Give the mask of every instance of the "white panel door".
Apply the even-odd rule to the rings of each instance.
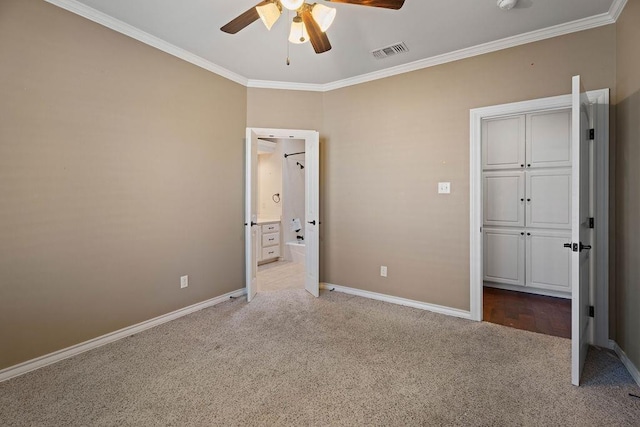
[[[484,280],[490,282],[524,286],[525,282],[525,232],[522,230],[485,228],[483,230],[483,257],[484,263],[483,268]]]
[[[546,167],[570,167],[572,162],[571,153],[571,109],[559,110],[528,114],[527,117],[526,136],[526,156],[527,168]]]
[[[305,218],[306,222],[305,227],[306,272],[305,289],[313,295],[319,297],[319,136],[318,132],[312,132],[310,136],[305,139]]]
[[[525,187],[524,172],[520,171],[508,172],[504,171],[498,172],[487,172],[483,173],[483,225],[496,226],[524,226]]]
[[[572,256],[571,275],[572,297],[572,381],[573,385],[579,385],[589,345],[589,318],[588,313],[590,289],[590,231],[588,224],[590,201],[590,190],[589,186],[590,170],[590,141],[588,137],[588,131],[590,127],[590,105],[579,76],[574,76],[572,83],[572,153],[573,157],[572,176]]]
[[[565,229],[571,229],[571,169],[532,170],[526,172],[526,227]]]
[[[482,159],[483,169],[488,170],[524,168],[525,164],[525,115],[516,116],[492,119],[486,119],[482,121]]]
[[[570,231],[534,230],[527,230],[526,243],[526,286],[543,289],[565,292],[568,294],[571,292],[571,253],[563,245],[570,241],[571,235]]]
[[[258,248],[260,244],[259,237],[259,232],[257,222],[257,161],[258,135],[250,129],[247,129],[245,155],[246,180],[245,185],[245,277],[248,303],[250,302],[256,294],[257,290],[257,276]]]

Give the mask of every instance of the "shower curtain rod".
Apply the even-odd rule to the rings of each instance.
[[[293,153],[289,154],[285,153],[284,156],[284,158],[288,158],[287,157],[301,154],[305,154],[305,152],[296,152],[298,153]]]

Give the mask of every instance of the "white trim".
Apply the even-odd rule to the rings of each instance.
[[[132,38],[199,67],[228,79],[246,87],[249,79],[220,66],[188,51],[167,42],[161,39],[124,22],[110,16],[75,0],[44,0],[52,4]]]
[[[470,109],[470,304],[471,320],[482,321],[482,290],[483,286],[482,261],[482,195],[481,180],[482,176],[481,155],[481,122],[483,118],[496,117],[512,114],[520,114],[536,110],[546,110],[571,107],[571,94],[480,108]],[[601,143],[596,144],[597,165],[596,176],[596,194],[596,214],[603,219],[596,218],[596,223],[605,224],[596,230],[599,250],[596,256],[596,299],[595,303],[596,315],[594,344],[605,347],[608,337],[609,310],[608,303],[609,284],[608,279],[608,221],[609,192],[608,188],[609,138],[608,128],[609,124],[609,89],[586,92],[590,101],[603,108],[602,114],[596,114],[596,136]]]
[[[282,90],[309,91],[314,92],[322,92],[326,91],[325,85],[321,84],[305,83],[301,83],[287,82],[277,81],[257,80],[249,79],[246,87],[253,88],[271,89]]]
[[[266,138],[289,139],[310,139],[314,137],[318,132],[314,130],[285,129],[265,128],[247,127],[251,130],[256,133],[258,138]]]
[[[628,357],[622,348],[618,345],[616,341],[612,340],[609,340],[609,348],[613,350],[617,354],[621,361],[637,384],[640,386],[640,371]]]
[[[82,353],[116,341],[121,339],[198,311],[216,305],[232,298],[236,298],[245,294],[244,288],[177,310],[151,319],[95,338],[22,363],[0,370],[0,382],[13,378]]]
[[[596,312],[594,334],[594,345],[606,346],[609,340],[609,209],[609,135],[610,95],[608,89],[599,91],[587,92],[590,100],[595,106],[595,168],[595,241],[597,245],[595,272],[595,308]],[[598,316],[597,312],[605,312],[607,316]]]
[[[422,302],[394,296],[378,293],[327,283],[321,283],[321,289],[329,290],[381,301],[414,308],[465,319],[471,319],[471,312],[462,310],[439,305]]]
[[[627,0],[614,0],[608,12],[610,16],[614,21],[614,22],[617,21],[627,3]]]
[[[75,0],[44,0],[50,3],[170,54],[247,87],[286,90],[324,92],[385,78],[464,59],[534,42],[615,23],[628,0],[614,0],[608,12],[569,22],[454,51],[389,68],[324,84],[286,82],[249,79],[152,35]]]
[[[324,90],[328,91],[372,81],[456,61],[489,53],[526,44],[572,33],[615,23],[608,12],[598,15],[521,34],[450,52],[370,73],[329,83],[324,85]]]

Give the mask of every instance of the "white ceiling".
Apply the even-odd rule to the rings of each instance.
[[[259,20],[235,35],[223,33],[218,28],[256,4],[255,0],[47,0],[102,23],[107,19],[113,29],[121,25],[121,21],[160,40],[197,56],[230,72],[241,80],[279,82],[319,85],[333,84],[393,67],[400,68],[416,61],[423,64],[425,59],[465,49],[469,52],[482,52],[478,45],[489,44],[485,51],[614,22],[626,0],[520,0],[517,7],[506,12],[496,7],[496,0],[407,0],[400,11],[336,3],[329,4],[337,9],[337,17],[327,33],[333,47],[329,52],[317,55],[310,44],[296,45],[287,43],[289,24],[286,11],[269,32]],[[371,51],[398,42],[405,42],[409,49],[408,53],[379,60],[373,58]],[[291,65],[286,66],[287,46],[290,50]]]

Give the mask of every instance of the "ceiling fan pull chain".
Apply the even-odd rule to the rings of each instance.
[[[289,66],[290,64],[290,48],[288,40],[286,42],[287,48],[287,52],[286,65]],[[287,14],[287,18],[289,22],[290,20],[290,12],[288,9]]]

